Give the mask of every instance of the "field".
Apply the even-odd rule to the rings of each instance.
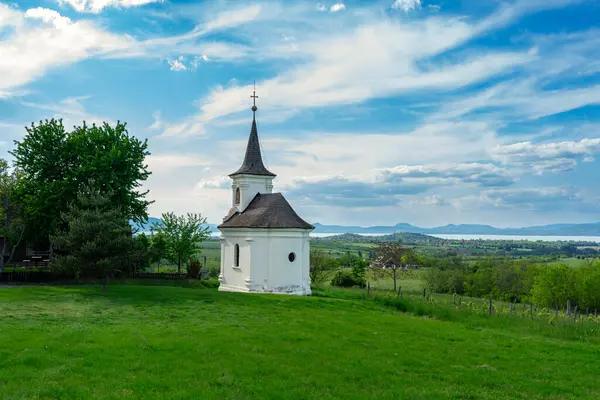
[[[510,328],[492,320],[486,325],[486,319],[446,321],[400,313],[373,301],[362,302],[355,291],[348,296],[295,298],[285,296],[220,293],[213,289],[163,286],[112,285],[106,293],[99,292],[98,287],[25,287],[0,289],[0,398],[5,399],[249,399],[370,399],[598,399],[600,394],[597,378],[600,373],[600,340],[573,340],[545,335],[525,322]]]

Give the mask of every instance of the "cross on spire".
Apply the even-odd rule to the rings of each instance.
[[[253,104],[252,111],[255,112],[256,112],[257,109],[256,104],[256,99],[259,97],[256,94],[255,87],[255,83],[254,81],[254,86],[253,95],[249,96],[253,99]]]

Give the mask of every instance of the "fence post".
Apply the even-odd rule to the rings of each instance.
[[[567,300],[567,317],[570,318],[571,314],[570,300]]]
[[[402,297],[401,286],[399,286],[398,291],[398,297]]]
[[[574,311],[573,314],[574,320],[577,319],[578,306],[577,305],[574,307]]]
[[[489,304],[489,315],[491,316],[493,313],[493,301],[492,296],[490,293]]]
[[[530,318],[533,319],[533,305],[531,301],[530,302]]]

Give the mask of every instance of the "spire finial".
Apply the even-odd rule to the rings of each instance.
[[[254,82],[254,86],[253,95],[249,97],[253,98],[253,104],[252,108],[251,108],[253,112],[255,112],[257,111],[256,102],[256,98],[258,98],[258,96],[256,96],[255,84],[255,80]]]

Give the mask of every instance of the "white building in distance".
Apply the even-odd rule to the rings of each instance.
[[[221,232],[221,250],[220,291],[227,291],[261,293],[275,293],[297,295],[310,295],[309,258],[310,258],[309,235],[314,227],[299,217],[281,193],[272,193],[272,182],[276,175],[266,169],[262,160],[255,115],[257,108],[255,103],[252,108],[253,120],[244,160],[241,167],[235,172],[229,175],[232,179],[232,208],[218,227]]]

